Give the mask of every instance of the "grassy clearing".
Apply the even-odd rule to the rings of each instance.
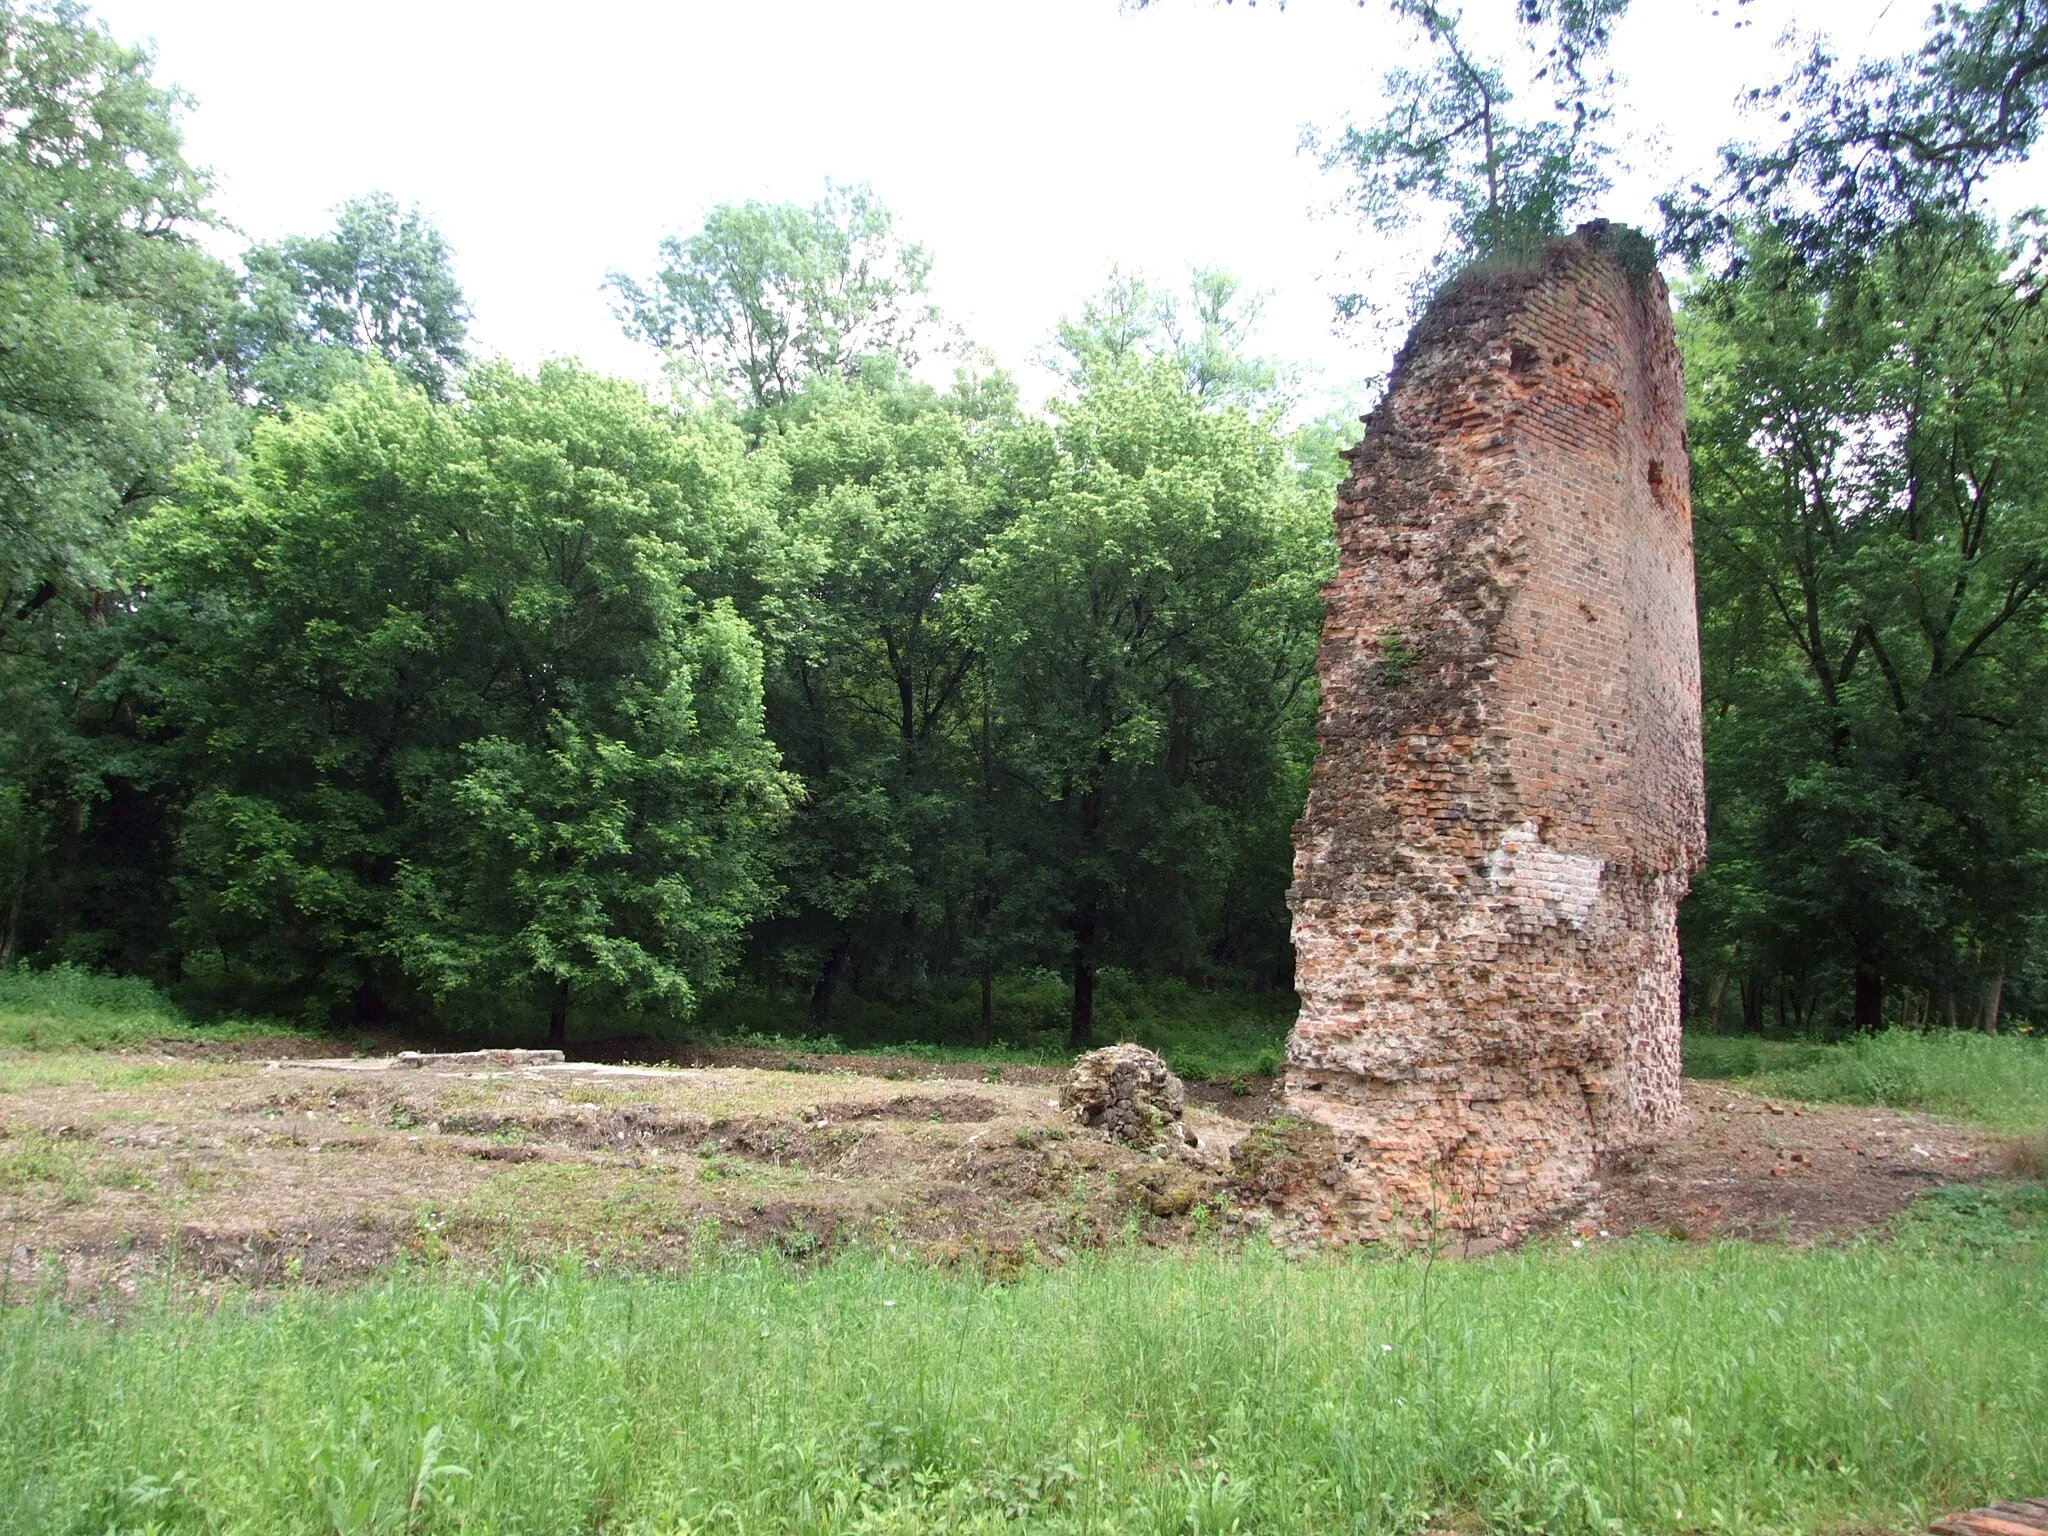
[[[136,1088],[200,1080],[221,1075],[230,1068],[225,1064],[201,1062],[168,1062],[124,1059],[81,1048],[37,1050],[0,1047],[0,1094],[38,1087],[66,1087],[83,1083],[102,1090]]]
[[[813,1033],[799,1003],[761,993],[736,993],[710,1001],[702,1018],[682,1028],[687,1038],[829,1054],[882,1054],[985,1063],[1064,1064],[1073,1058],[1067,1043],[1069,986],[1057,975],[1041,971],[999,979],[994,993],[995,1044],[978,1046],[979,994],[971,988],[936,988],[916,1001],[880,1003],[849,994],[840,999],[829,1034]],[[1146,979],[1110,967],[1098,984],[1096,1034],[1099,1042],[1132,1041],[1158,1051],[1180,1075],[1197,1082],[1225,1082],[1277,1073],[1297,1005],[1291,993],[1254,994],[1232,989],[1205,991],[1170,978]]]
[[[0,1532],[991,1532],[1002,1529],[1159,1533],[1413,1531],[1443,1515],[1495,1531],[1598,1532],[1918,1527],[1932,1512],[2048,1484],[2048,1282],[2041,1196],[1974,1192],[1920,1210],[1900,1242],[1812,1252],[1645,1241],[1526,1253],[1472,1264],[1418,1260],[1287,1265],[1262,1251],[1175,1259],[1120,1252],[999,1285],[860,1255],[814,1269],[726,1256],[676,1280],[594,1277],[577,1270],[474,1284],[413,1272],[352,1293],[292,1293],[274,1305],[150,1303],[112,1323],[34,1304],[0,1318]]]
[[[801,1002],[757,992],[734,993],[711,999],[700,1017],[689,1020],[596,1004],[578,1011],[571,1022],[574,1043],[636,1035],[660,1043],[738,1044],[797,1053],[903,1056],[934,1061],[1043,1065],[1067,1063],[1067,985],[1047,971],[1000,979],[996,989],[996,1040],[979,1046],[978,991],[942,986],[913,1001],[879,1002],[848,993],[841,998],[829,1031],[816,1031]],[[1148,981],[1113,969],[1104,972],[1099,993],[1097,1035],[1104,1043],[1130,1039],[1160,1051],[1182,1075],[1196,1081],[1228,1082],[1277,1072],[1296,1006],[1291,994],[1252,994],[1229,989],[1207,992],[1170,979]],[[158,1040],[228,1041],[316,1031],[272,1020],[195,1021],[147,981],[61,966],[46,971],[0,971],[0,1052],[129,1048]],[[544,1041],[544,1015],[531,1009],[471,1006],[434,1021],[434,1033],[448,1044],[538,1045]],[[332,1036],[338,1055],[358,1044],[354,1032]]]
[[[133,1047],[155,1040],[228,1041],[303,1032],[274,1021],[231,1020],[204,1024],[193,1021],[145,979],[106,975],[63,964],[40,972],[23,967],[0,972],[0,1048],[36,1051]]]
[[[2048,1040],[1947,1031],[1922,1033],[1897,1029],[1836,1044],[1774,1042],[1742,1037],[1687,1036],[1685,1071],[1695,1077],[1741,1079],[1744,1088],[1789,1099],[1874,1105],[1919,1111],[1977,1122],[2020,1135],[2048,1133]]]

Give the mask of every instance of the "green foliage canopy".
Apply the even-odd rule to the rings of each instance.
[[[1713,854],[1690,919],[1725,947],[1783,971],[1803,993],[1831,964],[1854,975],[1857,1021],[1875,1027],[1887,983],[1947,994],[2018,966],[2047,907],[2041,698],[2048,612],[2048,337],[2027,283],[2010,280],[2019,252],[1974,220],[1891,245],[1852,274],[1818,281],[1785,240],[1756,236],[1734,274],[1696,285],[1684,305],[1706,671]]]
[[[0,965],[19,954],[31,887],[59,840],[76,850],[89,805],[106,799],[107,755],[96,735],[103,711],[88,696],[108,664],[105,629],[126,603],[116,555],[128,520],[163,491],[172,467],[193,451],[233,452],[232,274],[196,244],[207,217],[204,180],[183,157],[176,120],[181,99],[152,80],[149,54],[119,45],[75,5],[0,4],[0,702]],[[74,923],[73,882],[62,876],[47,885],[47,930],[66,938]]]
[[[0,5],[0,326],[0,617],[0,625],[19,624],[57,600],[107,585],[110,537],[131,508],[159,490],[167,464],[187,450],[199,429],[195,398],[202,392],[227,274],[194,243],[206,219],[203,180],[184,159],[175,122],[180,98],[152,82],[149,54],[117,44],[73,6]]]
[[[1071,1043],[1082,1048],[1092,1039],[1092,983],[1106,953],[1192,956],[1241,876],[1248,845],[1272,857],[1271,827],[1298,809],[1321,608],[1316,582],[1329,564],[1327,512],[1304,493],[1282,436],[1238,407],[1208,408],[1178,358],[1121,358],[1087,369],[1076,397],[1061,409],[1042,486],[992,548],[978,602],[1000,712],[1016,729],[1015,772],[1032,791],[1031,860],[1047,887],[1046,916],[1069,936],[1075,988]]]
[[[1628,0],[1516,0],[1513,17],[1530,58],[1518,82],[1506,59],[1488,54],[1469,29],[1463,11],[1431,0],[1387,0],[1390,14],[1414,28],[1430,55],[1423,69],[1393,68],[1382,79],[1386,113],[1373,125],[1347,124],[1333,136],[1309,130],[1303,144],[1352,181],[1345,199],[1362,218],[1383,233],[1406,227],[1421,207],[1441,207],[1449,217],[1448,242],[1419,280],[1417,307],[1457,268],[1475,260],[1525,254],[1561,232],[1607,188],[1612,147],[1605,137],[1612,75],[1598,67],[1614,23],[1626,11]],[[1355,317],[1370,306],[1365,294],[1339,295],[1339,314]]]
[[[1791,125],[1778,141],[1727,146],[1718,183],[1677,190],[1663,199],[1669,244],[1692,259],[1738,251],[1748,227],[1768,223],[1809,265],[1853,264],[1881,250],[1901,228],[1974,212],[1988,175],[2028,157],[2048,109],[2048,10],[2036,0],[1981,0],[1977,5],[1939,3],[1931,10],[1922,46],[1905,57],[1848,63],[1816,44],[1789,79],[1749,92],[1749,105]]]
[[[249,304],[245,323],[250,371],[263,397],[273,402],[325,396],[342,380],[362,377],[361,358],[377,357],[437,399],[445,398],[468,357],[463,346],[469,316],[445,240],[417,207],[402,213],[393,198],[378,192],[342,205],[331,233],[252,248],[245,258]]]
[[[918,338],[936,321],[936,311],[922,299],[931,262],[923,248],[896,237],[893,217],[868,188],[828,186],[825,196],[811,207],[754,202],[716,207],[696,234],[665,238],[660,247],[661,266],[646,284],[619,272],[610,277],[626,332],[663,350],[686,393],[732,404],[757,433],[767,411],[792,399],[808,377],[820,374],[854,375],[865,358],[888,357],[905,366],[916,363]]]
[[[727,599],[701,585],[719,563],[730,440],[680,431],[633,387],[553,364],[533,380],[497,367],[470,374],[461,406],[437,405],[387,374],[342,391],[328,409],[261,424],[246,477],[190,472],[180,494],[138,530],[138,569],[151,591],[133,678],[192,798],[178,840],[187,942],[216,947],[249,975],[377,1012],[394,991],[547,990],[558,1034],[574,984],[687,1006],[728,969],[747,926],[773,896],[763,856],[788,794],[762,726],[760,645]]]

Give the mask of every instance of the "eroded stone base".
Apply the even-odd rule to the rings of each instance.
[[[1353,1222],[1376,1234],[1416,1237],[1435,1231],[1491,1236],[1511,1235],[1532,1211],[1562,1203],[1591,1178],[1597,1150],[1588,1082],[1571,1068],[1505,1068],[1461,1072],[1454,1089],[1428,1078],[1389,1082],[1344,1071],[1289,1067],[1284,1088],[1289,1109],[1326,1125],[1335,1133],[1341,1195]]]

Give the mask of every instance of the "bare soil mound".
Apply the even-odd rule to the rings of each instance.
[[[592,1065],[397,1070],[374,1060],[243,1062],[113,1054],[77,1061],[81,1080],[26,1085],[0,1097],[0,1232],[8,1236],[7,1289],[58,1282],[77,1295],[117,1294],[172,1265],[199,1279],[314,1282],[357,1276],[403,1255],[483,1261],[580,1256],[651,1269],[683,1263],[706,1240],[775,1246],[797,1257],[823,1256],[855,1239],[1000,1271],[1126,1236],[1167,1243],[1224,1223],[1232,1145],[1244,1122],[1192,1108],[1201,1148],[1152,1156],[1080,1130],[1060,1110],[1052,1084],[718,1066],[681,1070]]]
[[[1995,1175],[1998,1137],[1917,1114],[1859,1106],[1803,1104],[1765,1098],[1716,1083],[1689,1080],[1683,1085],[1689,1125],[1686,1135],[1664,1146],[1606,1159],[1598,1172],[1599,1190],[1548,1226],[1581,1238],[1649,1231],[1686,1239],[1733,1238],[1809,1244],[1837,1239],[1884,1224],[1915,1196],[1938,1184],[1978,1181]]]
[[[364,1275],[402,1255],[480,1263],[578,1254],[596,1262],[657,1269],[684,1264],[705,1241],[769,1246],[809,1259],[859,1240],[999,1274],[1114,1240],[1177,1245],[1267,1225],[1291,1248],[1339,1242],[1315,1217],[1320,1180],[1281,1180],[1255,1156],[1233,1170],[1233,1151],[1272,1104],[1270,1094],[1195,1096],[1186,1111],[1198,1148],[1146,1154],[1081,1129],[1059,1108],[1054,1069],[945,1068],[854,1057],[862,1072],[826,1065],[831,1058],[662,1069],[599,1065],[395,1071],[378,1061],[239,1060],[112,1052],[63,1058],[0,1096],[0,1231],[8,1244],[0,1294],[22,1296],[41,1284],[109,1299],[172,1267],[197,1280],[316,1283]],[[1881,1110],[1774,1103],[1716,1083],[1687,1083],[1691,1130],[1677,1143],[1610,1162],[1591,1196],[1544,1229],[1582,1243],[1647,1231],[1692,1240],[1727,1237],[1811,1244],[1879,1226],[1925,1188],[1993,1176],[1995,1138],[1931,1119]]]

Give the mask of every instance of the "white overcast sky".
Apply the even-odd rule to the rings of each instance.
[[[457,0],[353,0],[347,7],[286,0],[95,0],[93,8],[123,41],[154,40],[160,77],[189,91],[188,150],[216,176],[218,209],[251,239],[323,229],[339,201],[376,188],[423,207],[447,236],[474,312],[473,343],[524,364],[567,353],[609,370],[648,376],[649,357],[621,336],[602,286],[607,269],[649,270],[657,240],[729,199],[815,199],[826,178],[868,182],[935,257],[934,296],[969,334],[1026,377],[1054,322],[1100,285],[1112,263],[1174,281],[1196,265],[1222,266],[1269,294],[1262,349],[1308,366],[1323,392],[1377,375],[1387,360],[1373,345],[1332,335],[1330,292],[1363,285],[1398,303],[1400,252],[1327,211],[1339,188],[1296,148],[1303,126],[1371,115],[1379,76],[1404,45],[1377,1],[1293,0],[1282,8],[1171,0],[1132,12],[1109,0],[593,0],[577,5]],[[1602,211],[1647,223],[1651,196],[1745,128],[1731,106],[1739,88],[1784,73],[1773,44],[1789,25],[1829,33],[1843,53],[1900,52],[1919,37],[1924,0],[1637,0],[1615,43],[1632,170]],[[1506,0],[1471,0],[1472,18],[1507,14]]]

